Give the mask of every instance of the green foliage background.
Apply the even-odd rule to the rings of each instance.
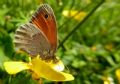
[[[47,3],[51,5],[55,13],[57,21],[58,27],[59,48],[58,49],[56,55],[60,57],[63,61],[65,63],[66,69],[65,71],[70,73],[74,75],[75,79],[74,81],[64,82],[62,83],[64,84],[68,84],[66,83],[73,84],[103,84],[104,78],[111,77],[114,83],[117,84],[119,83],[115,74],[115,71],[120,68],[120,1],[118,0],[105,0],[107,1],[101,0],[43,0],[45,2],[43,3]],[[0,84],[37,84],[37,81],[32,79],[30,73],[26,71],[21,72],[15,75],[8,75],[5,71],[3,65],[4,61],[13,60],[19,60],[26,61],[27,59],[24,54],[16,53],[14,49],[13,42],[14,34],[16,29],[22,24],[24,24],[28,22],[31,18],[33,12],[39,7],[41,0],[0,0]],[[85,18],[84,20],[80,21],[75,20],[74,17],[68,18],[62,15],[62,11],[65,10],[72,10],[72,9],[85,12],[88,14]],[[53,84],[53,83],[57,84],[56,82],[52,82],[47,80],[42,80],[46,84]],[[59,2],[62,2],[63,5],[59,6]]]

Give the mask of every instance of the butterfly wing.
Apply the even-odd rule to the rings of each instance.
[[[54,15],[54,13],[52,9],[49,5],[45,4],[43,4],[32,17],[32,18],[30,22],[35,25],[42,31],[43,31],[43,32],[47,38],[51,46],[51,49],[49,50],[53,50],[53,53],[56,49],[57,45],[57,34],[56,23],[56,19]]]
[[[15,42],[14,40],[16,50],[21,50],[25,51],[30,54],[30,55],[35,56],[39,54],[39,55],[43,57],[41,58],[44,58],[44,52],[49,52],[50,46],[51,46],[48,41],[46,37],[43,32],[34,25],[30,23],[27,23],[27,24],[20,26],[21,27],[17,29],[15,35]]]

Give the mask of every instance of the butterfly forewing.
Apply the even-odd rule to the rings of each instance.
[[[57,36],[56,23],[56,19],[54,15],[54,13],[52,9],[49,5],[45,4],[43,5],[41,5],[41,6],[35,13],[32,17],[31,21],[30,22],[35,25],[44,33],[48,40],[51,46],[51,50],[55,51],[57,46]]]
[[[21,50],[25,51],[31,55],[32,56],[37,56],[38,54],[43,57],[40,58],[44,59],[44,52],[48,52],[50,48],[50,45],[46,37],[42,31],[40,30],[34,25],[30,23],[27,23],[27,24],[20,26],[21,27],[16,30],[16,31],[14,43],[15,43],[15,46],[17,50]]]

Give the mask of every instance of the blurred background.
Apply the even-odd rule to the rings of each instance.
[[[3,64],[5,61],[12,60],[19,60],[26,61],[27,59],[25,56],[27,55],[23,53],[19,53],[15,52],[13,44],[14,35],[15,31],[21,24],[25,24],[26,23],[30,20],[32,15],[35,11],[40,5],[42,3],[46,3],[50,4],[53,9],[54,10],[57,21],[58,27],[58,38],[59,42],[58,49],[56,53],[56,57],[57,55],[64,63],[66,67],[65,72],[67,72],[71,74],[75,77],[75,80],[67,82],[54,82],[46,80],[43,79],[43,83],[48,84],[103,84],[120,84],[120,0],[0,0],[0,84],[38,84],[37,81],[32,79],[30,73],[26,71],[21,72],[15,75],[8,75],[4,69]]]

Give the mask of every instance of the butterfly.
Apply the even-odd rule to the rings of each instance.
[[[27,23],[23,25],[22,25],[16,30],[14,42],[16,50],[21,50],[26,52],[32,57],[36,57],[34,56],[40,55],[40,58],[44,60],[53,60],[53,61],[57,60],[54,54],[55,54],[57,47],[57,28],[56,19],[53,11],[51,7],[47,4],[42,4],[33,15],[30,21]]]

